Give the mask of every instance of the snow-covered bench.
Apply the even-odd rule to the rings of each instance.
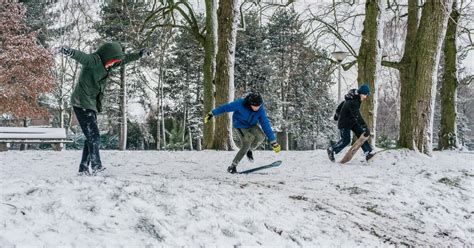
[[[33,127],[0,127],[0,151],[7,151],[8,149],[7,144],[12,143],[41,143],[52,144],[53,149],[57,151],[61,151],[64,147],[64,143],[72,142],[67,140],[66,129],[62,128],[55,128]]]

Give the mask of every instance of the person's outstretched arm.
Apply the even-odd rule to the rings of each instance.
[[[207,114],[204,118],[204,123],[208,123],[214,116],[217,116],[223,113],[236,111],[241,103],[240,104],[240,99],[226,104],[224,104],[214,109]]]
[[[137,60],[143,57],[149,56],[151,54],[151,50],[147,48],[142,48],[139,52],[135,53],[133,53],[125,54],[125,57],[123,63],[126,64]]]
[[[236,111],[237,110],[240,103],[237,99],[236,101],[231,102],[226,104],[224,104],[218,107],[211,111],[214,116],[217,116],[223,113]]]
[[[128,53],[130,54],[125,54],[125,56],[123,62],[125,64],[135,61],[141,58],[140,54],[138,53]]]
[[[103,63],[101,61],[99,56],[92,54],[87,54],[78,50],[73,49],[67,46],[63,46],[59,48],[58,52],[65,55],[66,56],[70,57],[75,60],[82,65],[86,67],[95,67]]]

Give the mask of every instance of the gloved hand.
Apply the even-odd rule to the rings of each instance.
[[[148,48],[142,48],[139,52],[140,57],[146,57],[150,55],[151,55],[151,50]]]
[[[273,151],[276,153],[279,153],[281,150],[281,146],[275,141],[271,143]]]
[[[58,53],[60,53],[66,56],[70,57],[74,55],[74,50],[67,46],[62,46],[56,49],[57,54]]]
[[[204,123],[207,124],[213,117],[213,116],[212,112],[209,112],[204,118]]]
[[[338,121],[339,117],[340,116],[336,113],[333,118],[335,120],[333,121]]]
[[[370,129],[368,128],[364,128],[364,136],[366,137],[370,136],[371,132],[370,134]]]

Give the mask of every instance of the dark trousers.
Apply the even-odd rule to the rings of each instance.
[[[354,125],[351,129],[345,128],[339,129],[341,138],[336,144],[332,145],[332,147],[333,151],[337,154],[341,151],[348,145],[350,144],[351,140],[351,130],[353,131],[358,139],[364,132],[364,130],[358,125]],[[368,142],[366,140],[362,146],[362,148],[365,154],[366,153],[372,151],[372,148]]]
[[[77,119],[84,134],[86,138],[84,145],[79,171],[80,172],[88,170],[88,166],[90,163],[93,170],[98,169],[102,167],[99,151],[100,141],[100,134],[99,129],[97,123],[97,115],[95,111],[78,107],[74,107],[74,111]]]

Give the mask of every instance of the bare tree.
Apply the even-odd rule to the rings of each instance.
[[[457,35],[457,26],[460,14],[457,8],[457,0],[454,0],[452,6],[452,11],[448,23],[448,25],[444,42],[444,71],[440,95],[441,99],[441,128],[439,134],[438,149],[442,150],[452,148],[458,148],[456,121],[457,117],[456,103],[458,81],[457,70],[457,41],[456,43]]]
[[[375,144],[376,134],[376,117],[378,102],[378,87],[379,73],[382,51],[382,32],[383,25],[381,20],[383,15],[381,12],[384,11],[384,0],[366,0],[365,13],[364,28],[362,32],[361,43],[358,54],[357,62],[358,66],[358,75],[357,80],[360,85],[366,83],[368,84],[371,90],[371,97],[368,98],[368,104],[363,104],[361,113],[369,128],[373,130],[372,143]]]
[[[237,0],[220,0],[218,12],[218,46],[216,74],[216,105],[224,104],[232,101],[234,97],[234,70],[235,48],[237,33]],[[216,124],[214,144],[214,148],[220,150],[233,150],[235,147],[232,134],[232,125],[229,112],[216,119]]]

